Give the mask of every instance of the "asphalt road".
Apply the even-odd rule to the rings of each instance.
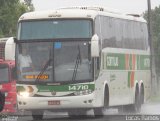
[[[126,120],[126,117],[124,116],[104,116],[103,118],[99,118],[91,117],[89,116],[84,118],[83,116],[83,118],[81,117],[76,118],[62,117],[52,117],[54,116],[51,117],[47,116],[49,117],[44,117],[43,120],[38,120],[41,121],[122,121]],[[21,118],[18,118],[18,121],[32,121],[34,120],[30,117],[25,117]]]
[[[131,114],[127,115],[123,113],[124,114],[118,114],[118,110],[116,109],[110,109],[105,111],[106,115],[103,117],[99,118],[95,118],[93,114],[93,111],[91,110],[88,112],[86,117],[83,117],[79,116],[75,118],[70,118],[67,113],[54,113],[46,111],[45,111],[43,120],[36,120],[39,121],[147,121],[160,121],[160,103],[148,103],[143,105],[140,113],[138,114]],[[0,120],[3,121],[35,121],[32,118],[31,114],[29,112],[24,116],[1,116]]]

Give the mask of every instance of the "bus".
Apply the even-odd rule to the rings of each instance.
[[[148,43],[147,23],[143,18],[133,15],[129,15],[118,13],[102,7],[71,7],[67,8],[63,8],[49,11],[24,13],[19,19],[17,37],[15,40],[17,46],[16,51],[16,68],[19,73],[17,76],[17,91],[18,109],[31,110],[33,119],[42,119],[45,110],[54,111],[68,111],[69,116],[80,115],[85,115],[88,110],[93,110],[95,116],[103,116],[106,108],[117,106],[123,106],[128,108],[133,111],[139,111],[142,105],[150,96],[151,85],[150,62],[150,49]],[[23,63],[25,55],[28,59]],[[23,54],[24,48],[25,50],[25,54]]]
[[[16,99],[17,98],[16,89],[15,65],[15,45],[13,37],[8,37],[10,38],[0,38],[0,112],[5,113],[16,113],[17,106]]]

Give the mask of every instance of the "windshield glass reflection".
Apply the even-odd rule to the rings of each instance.
[[[27,43],[23,43],[19,44],[18,49],[17,49],[19,53],[18,56],[18,70],[19,74],[18,79],[20,81],[29,81],[33,82],[37,81],[44,82],[66,82],[87,81],[92,79],[91,65],[91,61],[89,51],[90,46],[88,41],[75,42],[71,41],[66,41],[68,42],[41,42]]]

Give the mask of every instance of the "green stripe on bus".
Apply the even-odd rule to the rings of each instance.
[[[150,59],[148,55],[141,55],[140,58],[140,70],[149,70],[150,68]]]
[[[35,85],[35,86],[38,90],[38,92],[51,92],[55,91],[60,92],[75,91],[90,90],[92,90],[92,92],[95,88],[95,84],[73,84],[69,85]],[[17,91],[25,91],[27,90],[23,87],[25,86],[17,86]]]
[[[37,85],[38,91],[39,92],[43,92],[44,89],[46,91],[47,90],[51,92],[54,91],[60,92],[73,91],[89,90],[94,90],[95,89],[95,85],[93,84],[76,84],[78,85],[74,84],[76,85],[56,85],[52,86],[54,85],[45,86],[41,85]]]
[[[18,91],[22,91],[21,92],[25,91],[25,88],[22,86],[16,86],[17,93]]]
[[[123,54],[109,53],[107,53],[106,59],[106,63],[107,69],[112,70],[124,70],[125,68],[125,55]]]
[[[108,54],[104,54],[105,58],[104,60],[103,58],[103,60],[105,64],[103,64],[104,68],[104,69],[113,70],[149,70],[150,68],[150,56],[148,55],[138,55],[128,54],[128,60],[127,60],[125,55],[127,54],[111,53],[106,53]],[[128,69],[126,68],[127,64],[129,64],[128,67],[129,67]],[[135,60],[136,62],[134,63],[131,61]],[[134,64],[136,65],[133,65]]]

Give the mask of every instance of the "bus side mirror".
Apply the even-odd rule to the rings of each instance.
[[[8,40],[6,41],[5,48],[5,60],[15,60],[15,48],[16,44],[15,46],[15,41],[13,37],[12,37],[8,38]]]
[[[17,38],[14,37],[13,40],[14,38],[14,43],[17,43]]]
[[[91,41],[91,57],[99,57],[99,38],[97,34],[96,34],[92,36]]]

